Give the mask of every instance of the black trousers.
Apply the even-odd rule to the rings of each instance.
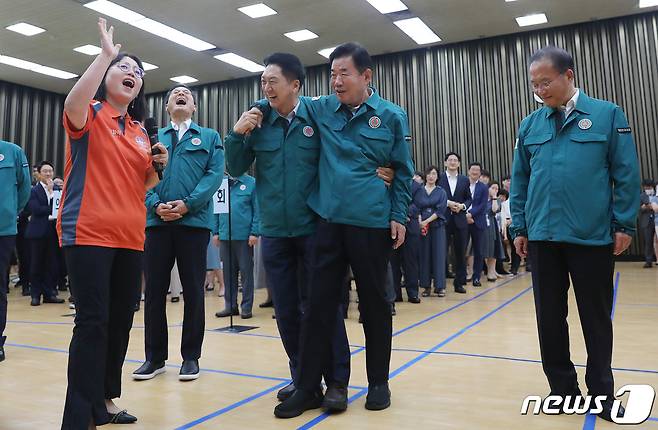
[[[510,268],[510,272],[514,273],[514,274],[518,273],[519,267],[520,269],[521,258],[516,252],[515,247],[513,241],[511,244],[511,250],[510,261],[511,265]],[[507,237],[510,238],[512,237],[510,228],[511,227],[507,226]]]
[[[653,221],[647,226],[643,227],[639,229],[642,235],[644,244],[644,254],[646,263],[653,263],[654,257],[654,249],[653,242],[654,244],[655,225]]]
[[[68,372],[68,385],[61,429],[75,430],[88,428],[91,418],[96,425],[108,423],[108,417],[104,400],[120,397],[121,391],[121,374],[133,321],[134,307],[140,297],[143,252],[134,250],[88,246],[70,246],[64,248],[72,291],[76,301],[75,325],[69,349]]]
[[[567,293],[572,280],[587,351],[586,383],[590,394],[612,396],[614,392],[614,382],[611,367],[613,340],[613,332],[611,315],[613,303],[613,276],[614,266],[612,245],[600,246],[586,246],[554,242],[538,242],[530,241],[529,246],[529,259],[532,265],[532,279],[543,368],[553,394],[562,395],[573,394],[579,390],[576,371],[570,358],[567,316],[568,312]]]
[[[184,312],[181,350],[182,360],[196,360],[200,358],[205,328],[205,312],[204,289],[206,270],[206,257],[208,242],[210,237],[208,229],[183,226],[150,227],[146,231],[145,256],[145,302],[144,306],[145,332],[145,352],[147,361],[162,362],[168,358],[168,336],[166,312],[167,293],[170,283],[170,273],[176,260],[181,282],[184,293]]]
[[[324,220],[319,220],[315,235],[310,283],[308,312],[304,314],[301,337],[300,370],[300,388],[310,391],[314,389],[320,384],[323,371],[331,354],[331,348],[338,308],[343,295],[343,283],[346,265],[350,264],[354,274],[359,298],[359,302],[366,342],[366,365],[369,384],[380,384],[388,381],[391,351],[392,323],[391,309],[387,297],[386,285],[388,273],[388,264],[392,248],[392,242],[389,229],[377,229],[330,223]]]
[[[18,232],[16,236],[16,247],[19,265],[19,274],[20,282],[24,290],[28,289],[30,286],[30,241],[24,237],[28,222],[20,217],[18,224]]]
[[[420,236],[407,234],[404,245],[393,252],[390,258],[393,275],[394,286],[397,297],[402,297],[401,286],[402,288],[402,277],[404,273],[404,285],[406,288],[408,298],[418,297],[419,291]]]
[[[311,259],[313,247],[313,236],[302,236],[287,238],[262,237],[261,241],[263,261],[267,275],[267,283],[272,293],[277,325],[284,348],[289,358],[289,365],[293,382],[298,383],[299,377],[299,348],[302,317],[308,305],[308,289],[312,287],[308,282],[311,265]],[[350,373],[350,353],[346,331],[343,319],[343,305],[338,310],[333,336],[331,340],[332,352],[328,367],[322,371],[327,385],[334,383],[348,385]]]
[[[448,247],[452,240],[454,255],[454,265],[453,269],[455,274],[455,278],[453,282],[454,286],[462,286],[466,284],[466,266],[465,255],[468,239],[469,231],[467,227],[463,228],[458,228],[452,218],[446,225],[446,246]]]
[[[8,276],[11,255],[13,251],[16,239],[16,236],[11,235],[9,236],[0,236],[0,346],[3,346],[6,338],[3,334],[6,326],[7,312],[7,299],[9,279]]]
[[[57,256],[57,248],[50,231],[46,237],[30,240],[30,277],[31,297],[39,299],[48,297],[52,297],[56,295],[57,272],[58,265]]]

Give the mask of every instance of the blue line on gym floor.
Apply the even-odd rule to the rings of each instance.
[[[432,352],[438,350],[458,337],[462,335],[472,328],[478,325],[521,297],[532,289],[532,287],[527,287],[513,297],[486,314],[482,317],[457,332],[436,345],[427,352],[421,354],[390,373],[390,379],[394,378],[409,368],[428,356]],[[322,414],[298,428],[297,430],[305,430],[313,427],[330,416],[326,413],[322,413]],[[366,388],[348,399],[348,404],[368,393]]]
[[[458,308],[479,298],[490,292],[495,290],[508,284],[519,277],[524,276],[519,274],[519,276],[512,278],[500,283],[500,284],[486,289],[470,299],[463,301],[458,304],[427,318],[418,323],[412,324],[413,328],[418,326]],[[348,400],[350,402],[367,393],[367,387]],[[213,413],[212,419],[229,411],[221,409],[215,412],[224,411],[220,413]],[[411,326],[392,334],[396,336],[407,331]],[[361,352],[366,348],[359,348],[351,353],[351,355]],[[249,402],[242,402],[240,405],[241,406]],[[251,399],[254,400],[259,397]],[[191,423],[187,423],[186,426]]]
[[[541,364],[541,360],[528,359],[515,357],[511,357],[492,355],[457,352],[437,351],[431,352],[423,349],[403,348],[393,348],[392,351],[405,352],[416,352],[421,353],[428,352],[434,355],[449,355],[467,357],[480,358],[509,361],[530,363],[537,364]],[[658,370],[639,369],[629,368],[617,368],[613,367],[612,370],[619,372],[632,372],[645,373],[658,374]],[[579,364],[575,364],[575,367],[586,368],[586,365]]]
[[[617,296],[618,292],[620,277],[620,272],[617,272],[615,278],[613,296],[613,303],[611,315],[611,320],[614,320],[616,305]],[[596,415],[592,415],[588,413],[585,417],[582,430],[594,430],[596,425]]]

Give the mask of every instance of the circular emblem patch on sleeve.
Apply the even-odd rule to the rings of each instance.
[[[310,126],[306,126],[303,128],[303,132],[304,136],[311,138],[314,134],[314,129]]]
[[[381,125],[381,120],[378,116],[374,116],[370,118],[368,122],[369,126],[374,129],[379,128]]]
[[[193,138],[191,141],[192,144],[196,146],[198,146],[202,143],[201,140],[202,139],[197,138]]]
[[[0,162],[4,160],[5,158],[6,157],[2,154],[0,154]]]

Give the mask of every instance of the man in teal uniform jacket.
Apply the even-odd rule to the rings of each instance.
[[[199,375],[198,361],[200,357],[205,327],[204,287],[206,272],[206,255],[210,232],[209,227],[212,216],[212,195],[219,189],[224,169],[224,151],[219,134],[213,129],[202,127],[191,120],[196,108],[194,96],[188,87],[179,84],[168,93],[166,107],[171,119],[169,126],[158,130],[158,140],[166,146],[170,155],[170,159],[159,184],[147,192],[146,199],[147,216],[145,250],[145,340],[146,362],[133,373],[133,378],[139,380],[150,379],[165,370],[165,361],[168,356],[166,301],[172,267],[176,261],[184,293],[184,313],[181,346],[182,364],[178,379],[185,381],[196,379]]]
[[[312,121],[307,107],[299,100],[299,93],[304,84],[305,70],[298,57],[287,53],[274,53],[264,60],[266,68],[261,77],[262,90],[267,99],[259,102],[260,110],[244,112],[225,140],[228,173],[237,176],[244,174],[254,161],[258,204],[259,208],[262,255],[267,275],[268,288],[272,291],[278,329],[285,350],[288,356],[292,382],[277,393],[277,398],[282,401],[290,397],[298,380],[299,342],[303,310],[307,307],[308,282],[317,216],[308,206],[306,201],[316,183],[321,142],[316,123]],[[324,374],[327,390],[324,397],[324,404],[330,410],[344,410],[347,406],[347,388],[350,372],[350,352],[341,309],[336,320],[332,341],[332,355]],[[261,122],[261,127],[256,127],[256,122]]]
[[[237,177],[223,176],[228,180],[229,188],[230,220],[229,226],[229,213],[215,214],[216,223],[213,231],[220,243],[220,255],[222,260],[225,289],[224,299],[225,303],[225,309],[214,314],[218,317],[227,317],[231,315],[241,315],[242,320],[251,318],[254,298],[253,249],[260,235],[260,223],[255,180],[252,176],[244,174]],[[240,274],[242,289],[241,314],[238,310],[237,300],[238,294],[238,273]]]
[[[10,258],[14,248],[17,231],[17,217],[19,213],[25,206],[29,200],[31,187],[30,168],[23,150],[18,146],[8,142],[0,140],[0,194],[2,198],[0,202],[0,362],[5,359],[4,345],[6,337],[2,335],[6,326],[7,308],[8,278]]]
[[[576,372],[570,357],[567,318],[567,292],[572,279],[588,355],[586,379],[589,394],[607,396],[600,418],[610,421],[615,390],[611,368],[613,337],[612,324],[614,255],[619,255],[628,248],[635,230],[635,222],[639,206],[640,177],[636,150],[628,122],[621,108],[613,103],[589,97],[574,85],[574,60],[568,52],[554,47],[546,47],[536,52],[530,59],[530,79],[535,94],[543,100],[545,106],[526,117],[520,125],[514,155],[511,189],[512,232],[517,253],[523,257],[528,256],[532,267],[533,287],[543,368],[554,396],[580,395]]]
[[[385,289],[388,264],[392,249],[400,246],[404,240],[413,168],[409,145],[411,140],[406,113],[398,106],[381,98],[371,85],[373,63],[366,49],[355,43],[346,43],[336,48],[330,56],[332,96],[303,99],[318,127],[322,144],[319,163],[318,184],[308,199],[309,207],[320,216],[315,236],[311,268],[309,303],[302,326],[299,385],[293,395],[274,409],[276,417],[287,418],[297,416],[319,404],[314,391],[320,382],[327,360],[331,353],[331,335],[341,297],[341,282],[346,261],[352,266],[359,295],[361,313],[366,340],[366,362],[369,386],[365,408],[372,410],[386,409],[390,404],[388,381],[391,349],[392,319]],[[395,171],[395,177],[389,189],[376,174],[377,166],[391,166]]]

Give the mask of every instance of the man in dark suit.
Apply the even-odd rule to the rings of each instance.
[[[444,163],[446,170],[440,177],[439,184],[446,191],[448,198],[446,213],[446,237],[448,245],[452,239],[455,259],[454,263],[456,275],[454,281],[454,288],[456,293],[466,293],[464,286],[466,282],[465,253],[468,235],[468,226],[466,218],[466,209],[471,206],[472,198],[469,185],[469,181],[467,177],[459,174],[459,170],[461,158],[456,152],[450,152],[445,156]]]
[[[42,295],[44,303],[64,303],[63,299],[57,298],[55,288],[56,280],[55,269],[57,245],[56,240],[55,219],[51,216],[54,186],[53,177],[54,169],[51,163],[43,160],[38,166],[39,182],[33,186],[27,206],[31,215],[25,234],[25,238],[30,240],[30,251],[31,265],[30,269],[31,293],[31,306],[40,306]]]
[[[488,192],[488,187],[480,181],[482,170],[482,165],[478,162],[474,162],[469,165],[468,173],[469,183],[469,190],[472,197],[472,201],[471,205],[468,209],[466,215],[468,225],[468,229],[473,251],[473,265],[472,284],[475,288],[481,286],[480,278],[482,273],[484,260],[482,248],[484,239],[484,234],[487,226],[486,221],[486,212],[489,193]],[[492,274],[487,274],[490,279]]]
[[[653,264],[654,253],[653,240],[655,227],[654,218],[654,214],[650,199],[655,194],[654,183],[651,179],[645,179],[642,183],[643,189],[640,202],[641,206],[638,221],[638,229],[641,233],[644,244],[644,251],[645,261],[644,268],[651,268]]]

